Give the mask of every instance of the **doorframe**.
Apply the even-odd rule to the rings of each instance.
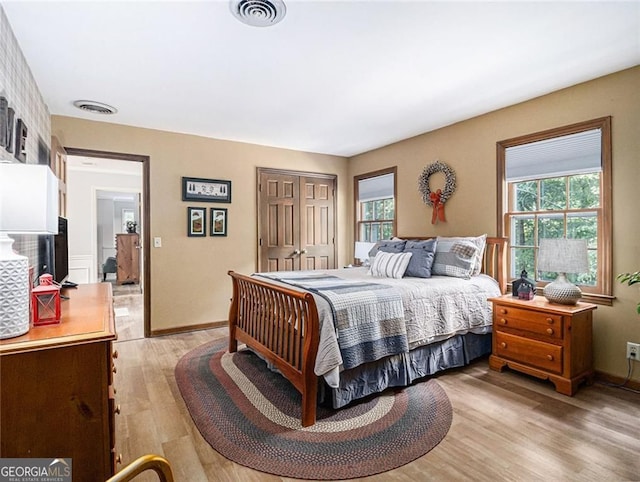
[[[151,337],[150,320],[151,305],[150,266],[151,245],[150,212],[150,156],[79,148],[64,146],[66,154],[70,156],[79,156],[110,159],[117,160],[138,162],[142,162],[142,222],[145,228],[142,234],[142,242],[144,255],[142,264],[143,288],[143,310],[144,338]]]
[[[337,247],[338,231],[338,220],[337,216],[338,212],[338,174],[300,171],[276,168],[260,167],[256,168],[256,208],[257,217],[256,257],[256,271],[260,271],[261,258],[260,249],[260,239],[262,223],[260,215],[260,190],[261,192],[260,178],[262,173],[266,173],[284,175],[289,175],[301,177],[311,177],[327,179],[331,179],[334,181],[333,204],[333,209],[334,225],[333,234],[334,240],[333,244],[334,258],[334,264],[338,267],[338,251]]]

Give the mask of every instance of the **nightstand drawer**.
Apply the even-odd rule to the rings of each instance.
[[[494,314],[496,329],[505,328],[527,331],[556,339],[562,339],[563,333],[561,315],[545,313],[501,305],[497,305]]]
[[[562,347],[557,345],[552,344],[520,337],[501,332],[496,332],[495,337],[496,345],[493,353],[501,357],[524,363],[530,366],[537,367],[551,372],[562,373]]]

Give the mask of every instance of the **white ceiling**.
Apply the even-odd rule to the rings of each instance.
[[[329,1],[286,0],[287,14],[283,21],[269,28],[249,27],[231,16],[227,1],[167,1],[1,2],[51,113],[298,150],[350,156],[559,89],[640,64],[640,2],[569,2]],[[114,105],[119,112],[111,117],[85,113],[71,104],[81,98]]]

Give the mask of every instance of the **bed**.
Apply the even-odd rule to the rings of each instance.
[[[229,317],[229,352],[237,352],[239,343],[243,343],[289,380],[302,396],[302,426],[314,425],[317,402],[324,400],[337,409],[359,399],[395,386],[406,386],[419,379],[445,369],[464,365],[491,351],[491,305],[485,299],[506,292],[506,238],[484,237],[475,255],[472,277],[443,276],[441,271],[429,277],[372,277],[370,272],[379,269],[381,259],[418,259],[417,255],[377,254],[371,268],[354,268],[308,272],[259,273],[249,276],[230,271],[233,288]],[[412,238],[413,247],[430,243],[430,238]],[[471,240],[471,238],[436,238],[439,246],[447,246],[443,240]],[[453,249],[471,245],[465,241],[453,243]],[[453,320],[447,320],[446,311],[454,313]]]

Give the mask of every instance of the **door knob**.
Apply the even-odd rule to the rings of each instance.
[[[301,251],[297,249],[295,250],[294,250],[293,254],[296,255],[302,254],[301,253]]]
[[[306,254],[307,252],[307,250],[306,249],[302,249],[301,252],[301,254]]]

